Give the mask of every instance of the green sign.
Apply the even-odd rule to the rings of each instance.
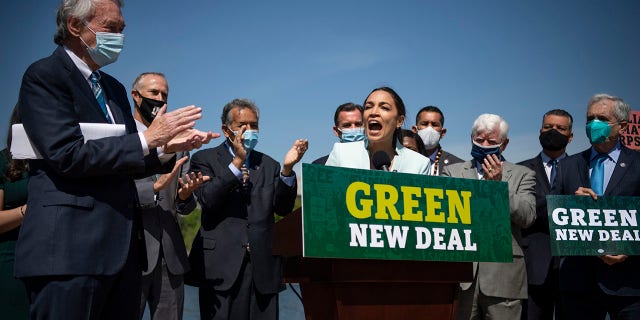
[[[598,197],[597,201],[588,196],[573,196],[547,195],[548,216],[551,242],[551,251],[553,256],[596,256],[610,254],[640,255],[640,229],[638,225],[638,217],[637,210],[640,206],[640,197]]]
[[[309,257],[402,260],[473,261],[512,262],[512,246],[508,186],[506,182],[500,182],[430,176],[371,170],[352,169],[310,164],[303,164],[303,188],[302,201],[303,223],[303,256]]]

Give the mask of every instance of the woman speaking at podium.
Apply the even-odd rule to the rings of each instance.
[[[374,169],[388,171],[418,174],[429,174],[430,166],[430,159],[410,149],[403,147],[400,133],[406,114],[406,108],[400,96],[392,89],[388,87],[380,87],[371,91],[364,103],[364,118],[366,139],[362,141],[335,144],[325,165],[361,169]]]

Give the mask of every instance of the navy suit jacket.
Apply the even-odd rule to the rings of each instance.
[[[253,282],[260,293],[269,294],[278,292],[282,281],[281,258],[272,254],[274,213],[284,216],[292,211],[297,193],[297,185],[288,186],[280,179],[280,164],[270,157],[253,149],[249,155],[250,203],[245,200],[241,190],[241,183],[228,166],[233,159],[226,144],[222,144],[215,148],[202,150],[194,154],[191,160],[191,170],[210,176],[211,180],[194,191],[202,209],[202,224],[191,251],[190,260],[195,273],[203,272],[206,279],[210,280],[216,290],[224,291],[231,288],[239,274],[246,252],[244,245],[250,243],[250,257],[253,268]]]
[[[533,225],[527,228],[522,229],[522,248],[524,252],[527,271],[528,284],[542,285],[547,277],[549,269],[553,259],[551,253],[546,197],[550,192],[551,187],[545,170],[543,161],[540,155],[519,163],[535,172],[536,184],[535,188],[536,202],[536,219]]]
[[[630,296],[640,296],[640,256],[629,256],[626,261],[610,266],[606,264],[597,257],[572,257],[562,258],[560,265],[560,290],[569,291],[586,292],[594,286],[594,280],[604,292],[611,295]],[[627,148],[623,146],[618,161],[603,196],[640,196],[640,153]],[[572,195],[580,187],[590,188],[589,166],[591,148],[580,153],[563,159],[560,163],[551,193],[558,194]]]
[[[133,176],[145,176],[159,171],[171,169],[175,161],[170,161],[163,167],[153,149],[148,156],[144,156],[125,89],[117,80],[101,71],[101,83],[116,124],[125,124],[127,135],[84,141],[78,123],[104,123],[106,120],[87,82],[62,47],[58,47],[51,56],[33,63],[24,74],[19,96],[19,112],[28,136],[43,158],[29,161],[30,172],[28,206],[16,247],[15,274],[19,277],[58,275],[111,275],[120,271],[126,261],[132,239],[134,217],[136,210],[136,192]]]

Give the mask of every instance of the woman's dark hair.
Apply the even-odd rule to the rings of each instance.
[[[12,112],[10,119],[10,124],[8,129],[7,138],[7,156],[9,157],[7,166],[5,172],[2,173],[2,179],[11,182],[15,181],[20,179],[25,171],[28,170],[28,160],[18,160],[12,159],[10,153],[12,137],[12,130],[11,126],[21,122],[19,116],[18,111],[18,107],[17,103]]]
[[[364,107],[368,98],[371,94],[377,91],[384,91],[391,95],[394,102],[398,111],[398,115],[401,115],[406,117],[406,110],[404,102],[401,98],[393,89],[389,87],[385,86],[373,89],[367,96],[363,104]],[[397,128],[394,132],[394,141],[397,141],[402,144],[401,128]]]
[[[400,139],[401,143],[402,141],[405,137],[413,138],[416,142],[417,147],[420,154],[425,155],[426,153],[426,148],[422,140],[417,133],[407,129],[401,129],[401,135]]]

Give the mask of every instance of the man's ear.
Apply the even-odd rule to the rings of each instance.
[[[501,146],[501,151],[499,152],[503,153],[507,146],[509,142],[509,140],[507,137],[503,142]]]
[[[338,129],[336,126],[333,126],[333,130],[335,135],[340,139],[341,139],[342,132],[339,130]]]
[[[79,37],[83,26],[84,26],[83,22],[79,19],[75,17],[69,17],[67,20],[66,25],[67,23],[67,29],[71,35],[78,37]]]
[[[416,126],[414,126],[416,125],[412,126],[411,130],[413,131],[411,132],[417,133],[418,130]]]
[[[446,130],[447,132],[446,128],[442,128],[440,132],[440,139],[444,138],[445,134],[446,136]]]
[[[628,121],[621,121],[620,124],[620,128],[619,133],[620,135],[624,134],[624,132],[628,125]]]

